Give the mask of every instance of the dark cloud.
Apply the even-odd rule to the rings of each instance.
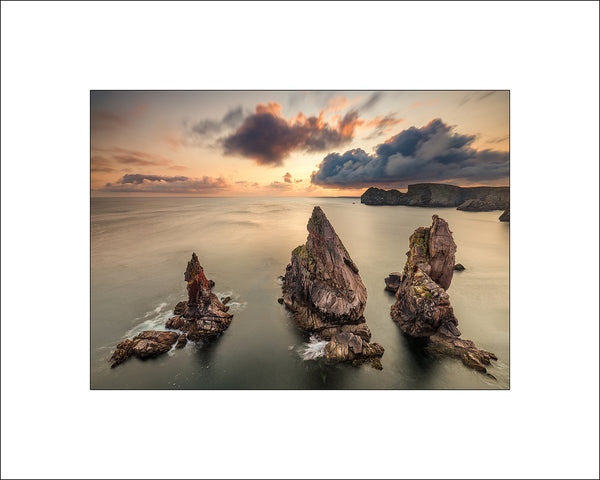
[[[292,175],[288,172],[284,175],[283,176],[284,182],[288,183],[292,183]]]
[[[219,120],[205,119],[188,126],[190,134],[203,137],[218,134],[226,128],[234,128],[243,120],[243,111],[241,106],[230,110]]]
[[[369,154],[361,149],[350,150],[343,154],[331,153],[325,157],[311,177],[311,183],[333,188],[354,188],[375,185],[392,185],[402,188],[410,183],[424,181],[456,181],[460,183],[473,183],[506,179],[509,173],[509,153],[491,150],[476,150],[471,146],[476,136],[453,133],[451,126],[436,118],[421,128],[411,127],[390,138],[385,142],[377,146],[374,154]]]
[[[183,176],[169,176],[146,174],[126,174],[114,183],[107,183],[100,191],[108,192],[135,193],[133,192],[148,193],[198,194],[209,193],[214,193],[225,190],[230,187],[230,183],[221,177],[216,178],[205,176],[199,179],[195,179]]]
[[[318,116],[307,117],[300,112],[296,117],[287,120],[281,114],[281,105],[270,101],[267,105],[261,104],[257,105],[255,113],[245,118],[241,126],[233,133],[221,140],[225,154],[235,154],[255,160],[259,165],[277,166],[282,164],[284,159],[295,150],[312,152],[321,151],[345,144],[352,139],[356,128],[364,122],[359,119],[357,111],[353,110],[338,119],[337,124],[333,126],[325,122],[323,112]]]

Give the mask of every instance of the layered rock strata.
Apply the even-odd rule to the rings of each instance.
[[[461,333],[458,329],[458,321],[455,317],[447,290],[451,283],[454,271],[456,246],[447,222],[433,214],[431,227],[418,227],[410,238],[408,256],[396,294],[396,301],[391,308],[391,317],[408,337],[426,339],[426,349],[432,353],[460,358],[466,366],[485,373],[492,359],[497,360],[494,354],[477,348],[471,340],[464,340],[460,338]]]
[[[291,262],[287,266],[282,286],[284,304],[292,313],[295,322],[301,329],[329,342],[325,347],[325,355],[328,360],[337,362],[379,357],[384,353],[383,347],[377,343],[370,344],[371,333],[363,315],[367,298],[367,291],[360,277],[358,269],[321,208],[316,205],[307,225],[308,233],[307,242],[292,251]]]

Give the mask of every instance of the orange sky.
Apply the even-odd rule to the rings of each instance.
[[[403,189],[409,184],[430,181],[460,185],[508,185],[509,109],[508,91],[340,92],[248,91],[205,92],[93,91],[91,97],[91,196],[359,196],[370,185]],[[376,153],[377,145],[386,144],[397,149],[384,153]],[[410,143],[417,134],[416,144]]]

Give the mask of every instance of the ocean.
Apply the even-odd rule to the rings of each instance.
[[[398,206],[365,206],[356,198],[279,198],[275,197],[197,198],[91,198],[91,389],[508,389],[509,385],[509,223],[497,221],[501,212],[462,212],[452,208],[429,208]],[[306,241],[306,225],[315,204],[321,206],[354,261],[369,294],[364,315],[373,335],[371,341],[381,343],[386,350],[381,360],[384,370],[376,370],[367,363],[358,367],[347,364],[327,365],[321,356],[323,344],[294,326],[290,313],[276,301],[281,295],[280,277],[289,263],[292,250]],[[418,226],[430,226],[433,213],[448,221],[457,246],[456,261],[467,268],[455,274],[448,292],[463,338],[473,340],[478,347],[495,353],[499,359],[488,370],[496,380],[465,367],[458,359],[430,357],[410,345],[389,315],[395,297],[384,289],[384,278],[392,271],[401,271],[405,263],[409,237]],[[215,341],[203,344],[188,343],[186,347],[146,361],[133,358],[112,370],[108,361],[117,343],[144,330],[162,330],[176,303],[187,298],[184,272],[192,252],[196,252],[207,277],[215,282],[214,292],[220,297],[231,296],[230,311],[234,316],[230,327]]]

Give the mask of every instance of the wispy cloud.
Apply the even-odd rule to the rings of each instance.
[[[363,126],[373,128],[373,131],[365,139],[370,139],[375,138],[381,135],[389,134],[394,126],[400,124],[406,120],[401,118],[396,118],[393,114],[389,114],[385,116],[379,116],[365,122]]]
[[[418,108],[426,106],[433,105],[439,103],[439,99],[431,99],[433,100],[425,101],[417,101],[411,104],[409,108]]]
[[[182,170],[188,167],[177,165],[173,165],[174,162],[170,159],[162,156],[141,151],[126,149],[118,147],[112,148],[92,148],[93,152],[99,152],[103,155],[93,155],[91,159],[91,170],[96,172],[101,171],[108,171],[115,170],[120,167],[143,166],[143,167],[152,166],[164,166],[171,169]],[[108,167],[112,170],[107,170]]]
[[[241,106],[229,110],[222,118],[217,120],[213,119],[204,119],[193,123],[185,122],[187,133],[192,136],[201,137],[214,136],[219,134],[226,129],[234,128],[240,124],[243,118],[243,110]]]
[[[148,105],[139,103],[122,113],[117,113],[107,110],[92,110],[90,113],[90,124],[92,132],[111,131],[121,129],[127,126],[134,120],[141,117],[148,108]]]
[[[480,92],[478,91],[476,92],[470,92],[465,94],[459,101],[457,106],[462,106],[467,103],[472,101],[477,102],[481,101],[490,96],[498,92],[496,91],[484,91]]]

